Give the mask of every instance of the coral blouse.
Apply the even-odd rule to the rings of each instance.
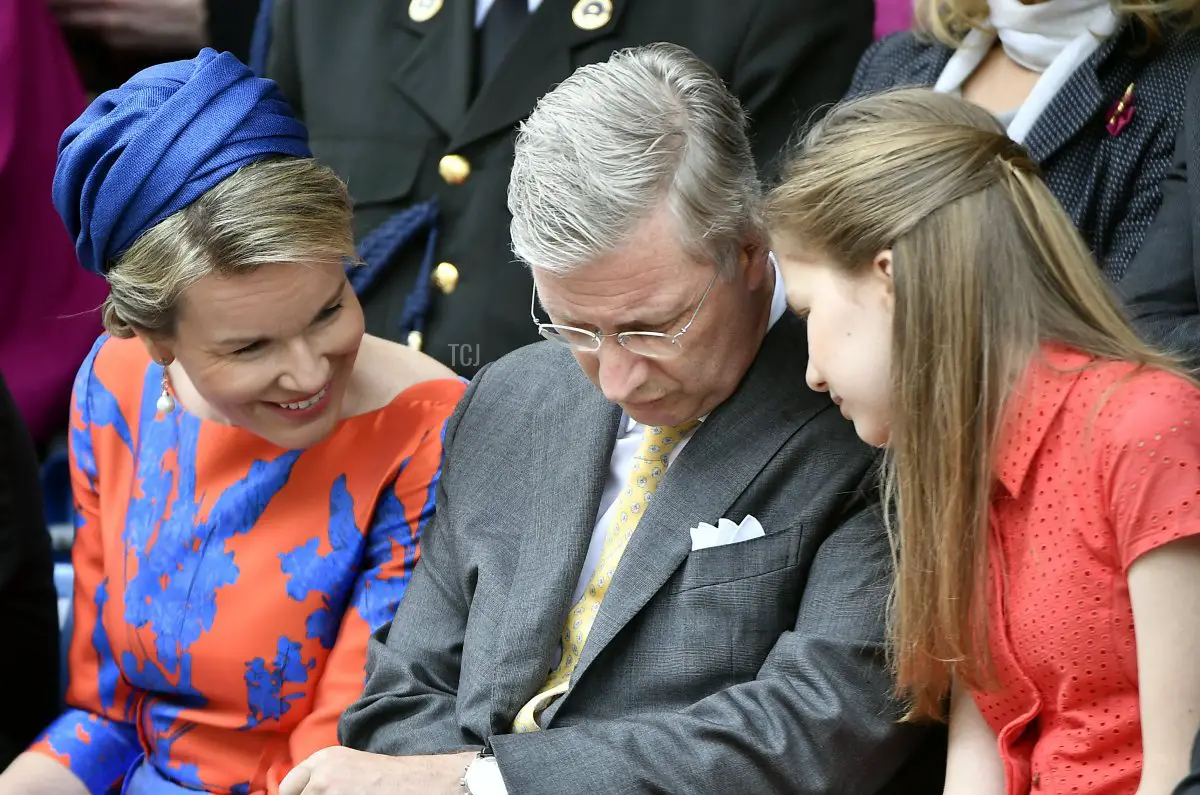
[[[245,795],[273,792],[292,766],[323,747],[337,744],[336,725],[341,713],[363,690],[368,634],[391,620],[418,558],[418,537],[433,513],[443,428],[466,385],[455,378],[415,384],[381,409],[342,421],[331,436],[307,450],[283,450],[242,429],[205,421],[179,408],[166,417],[155,413],[162,372],[138,341],[100,338],[83,365],[75,383],[70,434],[71,467],[78,514],[74,558],[76,578],[68,708],[33,748],[70,767],[92,793],[174,795],[199,791]]]
[[[1134,623],[1127,581],[1128,568],[1143,553],[1186,536],[1200,534],[1200,390],[1176,376],[1159,371],[1134,372],[1132,364],[1097,361],[1066,348],[1047,346],[1028,372],[1013,401],[997,465],[998,487],[992,506],[989,546],[989,633],[1000,690],[973,693],[978,707],[997,735],[1010,795],[1133,795],[1143,767]]]

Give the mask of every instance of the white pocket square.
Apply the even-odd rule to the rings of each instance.
[[[707,548],[739,543],[761,537],[766,534],[756,518],[748,514],[739,524],[734,524],[730,519],[720,518],[716,527],[706,523],[701,523],[690,530],[692,542],[691,550],[695,551]]]

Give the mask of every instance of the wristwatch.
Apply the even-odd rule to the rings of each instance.
[[[477,763],[485,759],[492,759],[495,766],[494,757],[489,747],[484,747],[466,767],[460,780],[461,791],[461,795],[485,795],[485,792],[476,792],[471,785],[471,780],[476,778],[479,769]],[[474,767],[476,773],[472,773]]]

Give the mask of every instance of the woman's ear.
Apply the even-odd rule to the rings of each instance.
[[[889,310],[893,309],[895,297],[893,266],[893,253],[891,249],[885,249],[878,253],[872,263],[871,270],[872,276],[877,282]]]
[[[173,350],[173,341],[163,335],[135,328],[135,333],[146,349],[152,359],[160,364],[173,362],[175,358]]]

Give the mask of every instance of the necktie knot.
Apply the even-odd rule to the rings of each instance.
[[[694,420],[672,426],[648,426],[644,428],[643,440],[638,457],[648,460],[661,460],[666,458],[672,449],[680,443],[700,424],[698,420]]]

